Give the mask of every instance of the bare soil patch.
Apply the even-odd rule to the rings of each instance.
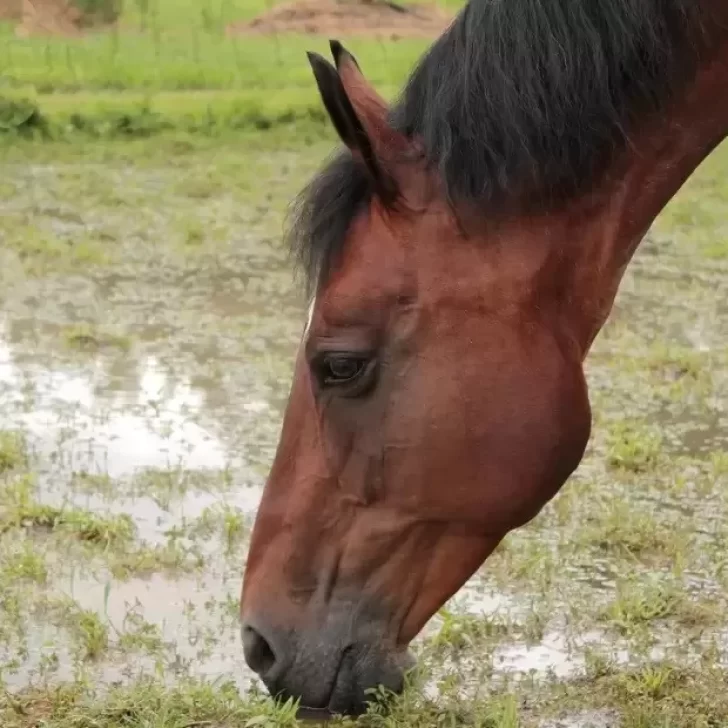
[[[20,20],[22,13],[22,7],[21,0],[0,0],[0,21],[13,20]]]
[[[15,0],[20,6],[19,24],[16,29],[16,34],[20,36],[50,35],[57,36],[78,36],[92,30],[107,27],[111,24],[115,9],[111,7],[109,16],[105,18],[103,13],[85,13],[70,0]],[[0,2],[12,2],[12,0],[0,0]]]
[[[83,19],[80,10],[66,0],[22,0],[22,6],[21,21],[16,31],[18,35],[26,36],[33,35],[53,35],[74,36],[81,33]]]
[[[332,36],[364,36],[391,39],[410,37],[431,38],[440,35],[454,19],[453,14],[435,5],[422,3],[404,5],[386,0],[297,0],[293,2],[280,4],[251,21],[236,23],[227,28],[230,34],[246,34],[253,33],[264,34],[293,33]]]

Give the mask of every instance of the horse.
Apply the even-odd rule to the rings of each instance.
[[[610,312],[625,270],[656,216],[728,132],[728,1],[719,0],[471,0],[423,55],[391,108],[369,84],[355,57],[338,41],[329,42],[333,63],[316,53],[307,54],[322,102],[342,144],[295,201],[287,239],[307,277],[311,306],[301,337],[278,446],[255,520],[243,580],[240,607],[244,657],[271,694],[324,713],[357,715],[366,710],[369,691],[379,686],[397,694],[413,662],[408,645],[439,608],[464,585],[509,532],[526,524],[554,497],[582,460],[591,432],[591,407],[582,364]]]

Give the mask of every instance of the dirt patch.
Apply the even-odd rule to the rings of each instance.
[[[261,34],[294,33],[334,36],[365,36],[392,39],[407,37],[431,38],[440,35],[454,19],[452,14],[437,6],[423,3],[404,5],[384,0],[299,0],[279,5],[251,21],[232,24],[228,29],[231,34],[257,33]]]
[[[0,21],[13,20],[20,20],[22,13],[21,0],[0,0]]]
[[[109,6],[93,13],[85,13],[70,0],[15,0],[20,6],[20,22],[16,29],[16,34],[20,36],[50,35],[71,36],[77,36],[87,31],[107,27],[113,23],[119,12],[121,7],[119,3],[109,3]],[[1,3],[9,0],[0,0]]]
[[[82,20],[82,14],[80,10],[65,0],[22,0],[21,21],[15,32],[20,36],[41,35],[77,35],[81,32]]]

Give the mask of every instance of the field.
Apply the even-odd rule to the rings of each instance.
[[[244,665],[237,624],[237,602],[250,527],[275,446],[304,314],[304,297],[280,238],[287,203],[332,150],[333,136],[323,119],[303,51],[326,47],[317,37],[227,38],[224,26],[264,10],[259,0],[167,1],[128,4],[122,29],[73,38],[16,38],[9,25],[2,27],[0,106],[0,536],[0,724],[5,728],[253,728],[295,725],[294,705],[273,706]],[[416,640],[421,664],[404,696],[360,720],[362,726],[525,728],[716,728],[728,725],[728,326],[728,146],[714,153],[657,220],[624,279],[614,312],[587,360],[595,427],[585,460],[558,497],[528,526],[512,535]],[[411,39],[392,43],[356,38],[350,43],[368,74],[392,97],[427,42]]]

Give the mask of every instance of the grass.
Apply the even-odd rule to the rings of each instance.
[[[254,89],[230,90],[212,90],[140,92],[136,91],[109,91],[62,93],[28,96],[14,102],[26,104],[35,114],[30,116],[17,115],[15,123],[6,123],[7,131],[39,139],[67,139],[79,136],[105,139],[147,137],[173,131],[213,137],[243,131],[264,131],[275,127],[294,128],[300,133],[302,127],[319,136],[325,133],[328,122],[314,87],[286,88],[263,91]],[[385,86],[384,93],[391,96],[394,89]]]
[[[166,544],[153,546],[143,545],[124,551],[117,551],[111,554],[109,561],[110,572],[113,577],[123,580],[135,576],[146,576],[154,574],[169,572],[175,573],[198,570],[204,567],[204,558],[193,550],[187,549],[174,539],[170,539]]]
[[[496,636],[502,636],[510,633],[509,626],[501,620],[497,619],[455,614],[446,609],[441,609],[439,615],[442,620],[442,625],[433,640],[433,645],[454,650],[462,650],[474,647]]]
[[[170,690],[155,681],[142,680],[127,686],[115,687],[102,696],[96,696],[93,690],[81,685],[65,686],[44,690],[29,690],[19,694],[6,694],[0,697],[0,715],[8,728],[25,728],[42,725],[46,728],[110,728],[122,725],[129,728],[189,728],[193,726],[224,726],[228,728],[292,728],[295,724],[293,704],[275,706],[255,695],[242,700],[233,684],[225,683],[214,686],[198,681],[187,681]],[[616,703],[626,706],[620,725],[626,728],[712,728],[728,720],[728,704],[721,686],[726,674],[716,670],[685,670],[670,664],[657,664],[617,674],[609,673],[589,682],[583,681],[538,691],[538,697],[553,715],[563,714],[563,708],[577,703],[595,711]],[[360,724],[370,728],[399,725],[414,728],[455,725],[483,728],[517,728],[533,724],[530,719],[532,706],[508,692],[494,691],[488,698],[468,703],[452,697],[446,708],[427,701],[414,702],[411,697],[390,703],[388,715],[374,707]],[[334,720],[333,726],[348,724]]]
[[[226,91],[257,90],[261,96],[285,89],[315,90],[306,56],[307,51],[327,52],[326,38],[292,36],[285,39],[258,37],[228,37],[193,26],[185,31],[170,33],[160,38],[151,33],[101,33],[81,40],[51,39],[36,40],[16,39],[6,31],[2,34],[3,48],[0,56],[6,64],[5,81],[18,89],[29,88],[40,94],[100,91],[135,91],[150,94],[161,91]],[[350,40],[349,44],[364,66],[370,68],[371,81],[384,86],[399,84],[414,62],[427,46],[427,42],[403,40],[386,44],[369,40]]]
[[[16,38],[8,25],[3,30],[1,59],[6,81],[15,86],[31,85],[41,93],[65,91],[109,90],[252,89],[268,90],[301,87],[314,88],[305,56],[307,50],[326,51],[326,37],[285,35],[268,37],[227,34],[226,27],[232,22],[249,20],[270,8],[275,3],[262,0],[149,0],[125,3],[118,30],[92,33],[81,39],[49,38]],[[403,39],[384,43],[377,40],[357,38],[348,41],[377,84],[399,84],[403,75],[427,45],[427,41]],[[445,0],[439,4],[455,11],[462,5],[461,0]]]
[[[23,467],[27,464],[27,446],[22,432],[14,431],[0,430],[0,474]]]
[[[131,516],[125,513],[113,516],[103,516],[88,510],[71,507],[57,507],[39,502],[34,495],[37,487],[31,474],[23,474],[0,489],[0,534],[17,537],[24,532],[48,533],[61,540],[89,547],[90,551],[81,553],[81,557],[102,557],[112,576],[121,580],[158,572],[195,570],[201,566],[200,556],[191,549],[182,545],[173,533],[164,544],[150,545],[138,541],[136,525]],[[15,571],[16,575],[35,576],[36,580],[44,581],[46,571],[38,556],[27,553],[12,556],[5,564],[4,572]],[[237,536],[237,523],[225,524],[230,540]]]
[[[0,137],[2,132],[58,139],[78,136],[113,138],[156,135],[171,130],[215,136],[229,131],[308,127],[311,133],[320,135],[328,126],[305,55],[310,50],[327,53],[326,39],[309,36],[266,37],[230,35],[224,29],[233,20],[250,19],[268,6],[259,0],[206,0],[201,3],[152,0],[142,3],[126,3],[118,30],[94,32],[81,39],[16,37],[9,25],[0,26],[0,62],[3,68],[3,83],[0,87]],[[423,40],[404,39],[386,43],[360,38],[347,41],[384,97],[392,99],[428,43]],[[447,0],[453,11],[461,3]]]
[[[206,507],[197,519],[187,528],[187,533],[192,537],[208,538],[214,534],[219,533],[227,551],[231,552],[240,545],[247,534],[246,518],[244,513],[239,509],[224,505]]]
[[[681,588],[654,580],[641,581],[619,585],[616,597],[601,614],[601,618],[612,627],[624,635],[631,635],[648,625],[660,620],[672,619],[673,623],[684,629],[693,628],[700,629],[722,623],[722,605],[718,602],[689,598]]]
[[[673,564],[680,553],[685,551],[688,537],[682,532],[673,528],[667,528],[651,512],[641,512],[632,504],[619,500],[613,500],[609,502],[602,502],[603,510],[598,517],[592,517],[583,523],[574,542],[574,547],[578,549],[591,548],[601,553],[613,555],[655,565],[662,563]]]
[[[109,645],[109,626],[98,613],[92,610],[80,608],[74,600],[66,598],[48,600],[42,605],[42,609],[49,622],[68,630],[76,649],[77,659],[84,661],[96,661],[105,653]]]
[[[611,428],[609,438],[609,449],[607,460],[609,466],[615,469],[628,471],[634,473],[643,472],[653,468],[657,463],[661,449],[661,440],[660,435],[649,428],[642,425],[621,420]]]
[[[48,691],[32,691],[17,696],[5,694],[0,700],[0,715],[6,728],[27,728],[32,725],[50,728],[116,728],[122,724],[126,728],[191,728],[195,726],[224,726],[232,728],[288,728],[295,725],[292,708],[287,706],[276,708],[260,698],[242,702],[233,684],[214,686],[191,681],[169,691],[154,681],[143,680],[129,687],[113,688],[102,700],[95,700],[93,692],[79,686],[63,687]]]
[[[32,494],[36,486],[31,477],[24,475],[5,487],[1,493],[4,507],[0,520],[0,532],[5,532],[15,529],[35,529],[68,534],[80,541],[106,548],[113,545],[123,545],[134,541],[135,529],[132,519],[126,514],[113,517],[102,517],[89,511],[72,508],[56,507],[38,502]]]
[[[129,336],[104,330],[86,322],[74,324],[63,329],[62,334],[63,341],[69,348],[87,351],[97,351],[104,348],[113,347],[126,351],[130,349],[131,343]]]
[[[130,651],[140,651],[152,654],[159,654],[164,649],[164,641],[159,625],[147,622],[139,610],[131,610],[125,616],[118,642],[120,649]]]
[[[0,571],[0,582],[13,582],[28,580],[42,584],[46,584],[48,577],[48,568],[43,554],[39,553],[32,542],[21,542],[18,544],[14,544],[3,553],[2,564]]]

